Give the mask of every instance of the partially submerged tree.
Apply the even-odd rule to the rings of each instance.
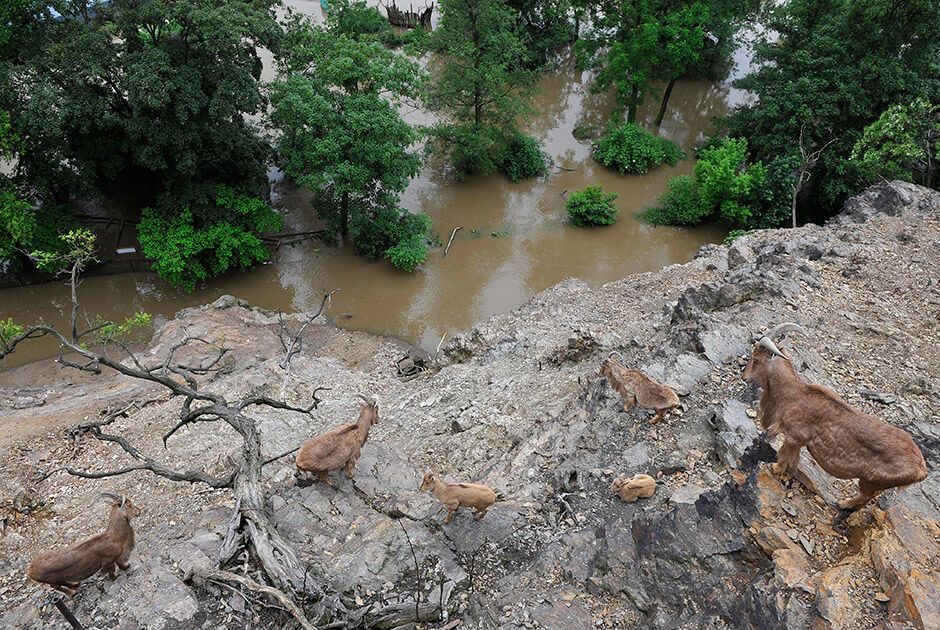
[[[499,170],[506,156],[507,149],[517,134],[517,122],[531,112],[529,101],[536,76],[527,67],[528,54],[513,10],[502,0],[444,0],[440,3],[441,19],[431,38],[431,49],[439,55],[440,64],[433,69],[428,98],[430,109],[442,113],[446,120],[433,127],[432,134],[439,150],[448,156],[458,175],[489,174]]]
[[[399,106],[416,98],[423,73],[415,62],[372,41],[358,39],[297,20],[290,25],[279,64],[279,79],[272,87],[272,123],[280,134],[277,143],[282,168],[288,175],[314,192],[314,203],[320,218],[326,220],[329,235],[350,233],[358,245],[370,244],[359,251],[373,258],[386,254],[387,249],[412,236],[426,238],[427,230],[405,234],[376,251],[370,246],[376,239],[365,231],[381,220],[392,225],[411,225],[398,205],[399,196],[422,166],[419,153],[412,148],[420,134],[399,114]]]

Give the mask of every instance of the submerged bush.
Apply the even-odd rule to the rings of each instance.
[[[640,217],[651,224],[668,225],[693,226],[702,223],[708,216],[708,212],[703,212],[700,202],[700,198],[697,181],[692,176],[684,175],[670,179],[667,185],[667,190],[660,198],[657,205],[647,209],[641,213]]]
[[[432,238],[430,232],[433,222],[425,213],[412,213],[401,208],[387,207],[372,215],[360,215],[351,224],[351,233],[359,253],[370,260],[386,257],[398,268],[408,271],[412,271],[427,259],[429,240]]]
[[[198,223],[189,207],[169,217],[165,211],[145,207],[138,228],[138,236],[144,255],[152,261],[153,269],[169,283],[191,292],[197,283],[234,269],[243,270],[268,259],[269,252],[259,236],[262,232],[280,230],[283,226],[282,218],[261,199],[244,195],[226,187],[220,187],[216,202],[229,219],[210,223]]]
[[[512,138],[507,147],[505,156],[499,170],[508,177],[511,181],[516,182],[529,178],[547,175],[547,156],[542,152],[540,144],[535,138],[519,133]]]
[[[674,143],[666,139],[656,136],[633,123],[627,123],[618,127],[614,126],[608,128],[607,134],[593,144],[593,157],[602,164],[623,174],[630,173],[634,174],[645,173],[651,168],[665,163],[674,166],[684,157],[684,152]]]
[[[616,221],[618,210],[612,202],[619,196],[615,193],[605,193],[600,186],[593,185],[569,195],[566,203],[566,207],[571,223],[579,227],[590,226],[611,225]]]

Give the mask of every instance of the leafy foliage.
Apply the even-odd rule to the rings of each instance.
[[[91,263],[96,262],[96,237],[89,229],[78,228],[59,235],[60,244],[59,248],[48,250],[33,250],[30,255],[38,269],[55,274],[73,268],[77,274]]]
[[[739,238],[744,236],[751,232],[751,230],[743,229],[735,229],[730,231],[728,235],[725,238],[723,242],[725,245],[729,245]]]
[[[138,229],[138,235],[144,254],[153,261],[153,269],[170,283],[191,292],[197,283],[222,274],[231,269],[246,269],[256,263],[267,260],[269,252],[256,232],[280,230],[283,226],[282,218],[260,199],[240,194],[223,186],[218,192],[216,203],[225,219],[207,223],[201,222],[187,207],[177,214],[169,215],[152,208],[145,208]]]
[[[694,177],[686,175],[680,175],[669,180],[667,184],[667,190],[661,197],[656,206],[644,210],[640,216],[644,220],[652,224],[690,226],[699,225],[708,218],[708,212],[703,212],[698,186]]]
[[[22,334],[25,330],[22,326],[15,323],[11,317],[4,320],[0,320],[0,343],[4,342]]]
[[[388,250],[387,254],[392,263],[397,268],[409,272],[414,271],[418,266],[426,261],[428,256],[428,249],[427,240],[418,235],[414,235],[400,242]]]
[[[940,49],[940,4],[932,0],[916,0],[901,3],[890,0],[873,0],[861,3],[850,0],[794,0],[778,4],[770,13],[764,37],[755,45],[756,70],[736,83],[755,95],[755,101],[740,107],[727,119],[732,136],[748,137],[751,160],[768,163],[777,156],[796,153],[802,128],[805,146],[811,151],[835,137],[813,169],[810,193],[803,196],[814,216],[826,217],[839,209],[847,196],[856,193],[867,181],[851,157],[853,147],[862,137],[864,128],[874,122],[891,104],[911,102],[919,96],[936,103],[940,96],[940,67],[936,62]]]
[[[417,64],[371,41],[362,41],[296,21],[290,25],[281,59],[279,79],[272,87],[272,122],[279,131],[278,150],[282,167],[289,176],[314,191],[317,211],[331,233],[345,233],[358,217],[372,217],[386,208],[397,209],[397,198],[420,168],[421,158],[408,148],[418,140],[417,131],[402,119],[396,106],[405,99],[416,97],[421,74]]]
[[[766,170],[761,163],[747,165],[747,142],[744,138],[738,139],[731,138],[703,150],[694,168],[695,178],[698,186],[700,202],[700,211],[703,216],[714,216],[726,223],[734,225],[746,225],[752,215],[751,202],[755,190],[764,185],[766,178]]]
[[[18,166],[24,180],[41,196],[61,199],[70,193],[95,193],[128,190],[158,200],[165,209],[187,206],[196,214],[213,207],[212,196],[220,183],[258,194],[266,187],[267,144],[248,118],[262,112],[265,104],[260,89],[258,47],[276,48],[280,29],[275,18],[275,0],[245,3],[240,0],[154,0],[146,2],[97,3],[92,13],[85,2],[55,3],[61,18],[44,9],[33,11],[18,43],[18,55],[7,71],[12,89],[1,104],[12,113],[13,126],[24,147]]]
[[[934,105],[919,97],[909,105],[900,104],[891,106],[874,122],[865,128],[861,138],[852,150],[851,159],[858,162],[862,170],[871,181],[878,177],[911,181],[915,173],[925,186],[935,186],[936,163],[940,157],[940,105]]]
[[[517,182],[528,178],[544,176],[548,173],[547,157],[541,149],[539,141],[532,137],[517,133],[507,147],[506,152],[500,171],[512,181]]]
[[[440,66],[433,73],[427,101],[430,108],[443,114],[447,120],[434,126],[431,131],[435,141],[434,148],[449,157],[458,177],[474,174],[488,174],[499,170],[505,158],[507,148],[516,136],[516,121],[530,113],[529,101],[535,76],[527,67],[528,54],[513,11],[503,0],[441,0],[441,20],[431,36],[430,48],[441,56]]]
[[[616,222],[618,210],[612,202],[619,196],[615,193],[605,193],[600,186],[593,185],[570,194],[566,203],[566,207],[571,223],[577,227],[610,225]]]
[[[377,213],[357,215],[351,225],[351,234],[355,242],[358,253],[371,260],[377,259],[386,255],[389,249],[405,241],[415,237],[424,241],[428,239],[432,224],[430,217],[423,213],[412,213],[400,208],[381,208]]]
[[[370,6],[363,0],[330,0],[330,9],[327,15],[327,29],[337,35],[343,35],[352,39],[375,41],[387,46],[395,46],[401,43],[401,38],[396,34],[385,16],[374,6]]]
[[[119,323],[111,323],[100,321],[95,325],[99,326],[94,334],[94,343],[97,345],[102,345],[128,335],[133,330],[147,326],[152,322],[152,318],[150,314],[143,312],[138,312]]]
[[[528,52],[526,63],[527,67],[536,68],[544,66],[558,50],[574,41],[576,36],[575,26],[572,20],[574,2],[570,0],[506,0],[506,4],[515,11],[525,46]]]
[[[36,226],[36,217],[31,205],[18,198],[12,190],[0,191],[0,262],[13,259],[19,251],[27,250],[31,245]]]
[[[684,157],[683,151],[674,143],[666,139],[656,136],[633,123],[627,123],[622,125],[609,127],[606,135],[593,144],[593,155],[596,160],[622,174],[629,173],[645,173],[651,168],[665,163],[674,166]]]

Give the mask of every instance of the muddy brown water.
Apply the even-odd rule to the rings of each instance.
[[[316,308],[324,291],[339,288],[326,314],[340,326],[398,337],[433,353],[444,333],[452,334],[488,317],[517,307],[534,294],[571,276],[596,286],[627,275],[690,260],[702,244],[722,241],[726,231],[713,227],[686,229],[645,225],[633,216],[660,196],[669,178],[692,170],[692,159],[639,176],[620,176],[590,159],[590,141],[577,141],[571,133],[577,124],[605,122],[613,104],[609,96],[589,93],[589,74],[580,72],[569,59],[541,80],[529,132],[542,140],[556,167],[548,177],[513,184],[500,175],[453,182],[439,165],[428,164],[403,195],[402,206],[429,214],[444,243],[455,226],[461,226],[446,258],[442,248],[432,250],[428,262],[413,274],[397,271],[386,261],[370,262],[354,255],[352,246],[327,247],[315,241],[280,249],[268,264],[212,280],[189,294],[176,290],[151,273],[133,273],[85,278],[79,292],[84,311],[108,319],[118,319],[137,311],[146,311],[158,318],[171,318],[178,309],[206,303],[229,293],[258,306],[289,311]],[[711,121],[745,96],[725,85],[702,81],[680,81],[675,89],[660,133],[689,150],[711,130]],[[0,290],[0,319],[11,317],[22,323],[41,321],[67,328],[68,291],[61,281]],[[563,193],[592,184],[618,194],[619,219],[615,225],[601,228],[574,228],[566,222]],[[307,192],[275,177],[275,205],[284,213],[288,232],[310,229],[317,225]],[[55,355],[56,346],[46,339],[23,345],[0,369]],[[639,116],[649,129],[658,104],[648,99]],[[415,122],[428,120],[422,113],[412,113]]]

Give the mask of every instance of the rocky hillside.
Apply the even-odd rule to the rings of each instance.
[[[940,628],[940,194],[896,181],[877,186],[849,201],[843,214],[827,225],[757,233],[725,246],[708,246],[690,263],[592,288],[571,280],[543,292],[509,315],[496,317],[451,340],[431,369],[413,378],[398,378],[393,364],[409,350],[393,342],[320,324],[312,325],[286,384],[276,316],[229,298],[181,313],[158,332],[146,353],[160,357],[185,330],[232,349],[224,369],[202,378],[202,388],[234,396],[284,394],[295,405],[307,404],[317,386],[324,401],[312,416],[258,409],[266,453],[276,456],[331,425],[356,420],[356,391],[379,397],[381,422],[374,428],[353,481],[337,475],[335,487],[295,485],[291,456],[265,467],[268,514],[317,575],[352,608],[422,601],[435,618],[423,627],[506,628]],[[98,576],[86,582],[69,604],[87,628],[284,628],[288,617],[251,593],[187,580],[194,568],[214,564],[234,505],[229,491],[172,482],[142,472],[96,481],[48,473],[66,465],[93,471],[118,468],[130,462],[121,450],[72,429],[85,419],[126,408],[110,427],[168,466],[224,471],[239,442],[235,433],[217,422],[186,427],[164,447],[160,437],[177,421],[180,403],[153,386],[108,375],[91,378],[46,364],[0,374],[0,436],[6,445],[0,497],[6,499],[0,586],[3,628],[41,628],[63,623],[45,593],[23,575],[29,556],[101,530],[108,508],[97,492],[127,492],[142,508],[130,570],[113,581]],[[756,335],[779,321],[796,321],[811,331],[810,337],[791,336],[788,345],[804,377],[831,386],[854,405],[912,433],[927,459],[930,476],[917,486],[888,493],[846,519],[834,504],[854,491],[854,485],[825,475],[804,452],[797,478],[779,478],[769,471],[776,452],[755,426],[756,392],[739,377]],[[683,408],[652,427],[644,410],[623,413],[621,399],[597,375],[599,363],[611,352],[677,389]],[[479,523],[464,509],[446,526],[442,505],[416,488],[429,467],[451,480],[487,483],[502,497]],[[614,475],[638,473],[656,477],[657,491],[649,498],[625,504],[608,490]],[[231,570],[260,578],[249,557],[236,557]],[[376,627],[395,627],[395,618],[371,619]]]

